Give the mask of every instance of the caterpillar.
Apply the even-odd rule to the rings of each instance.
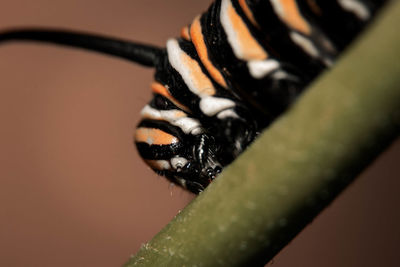
[[[16,40],[46,42],[82,48],[115,56],[155,69],[155,79],[151,86],[153,98],[142,110],[142,119],[137,126],[134,141],[143,160],[157,173],[196,194],[204,190],[219,174],[229,164],[253,142],[255,138],[292,104],[310,83],[323,71],[332,66],[338,56],[374,16],[385,0],[338,0],[332,1],[312,0],[215,0],[205,12],[198,16],[188,25],[181,29],[180,37],[169,39],[165,48],[86,33],[52,29],[17,29],[0,32],[0,42]]]

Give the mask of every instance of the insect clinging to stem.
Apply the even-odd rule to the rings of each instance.
[[[154,98],[142,109],[142,120],[136,129],[135,142],[141,156],[153,170],[194,193],[199,193],[256,138],[258,134],[289,107],[315,77],[333,64],[336,58],[372,18],[384,0],[338,0],[332,1],[312,0],[215,0],[207,11],[198,16],[187,26],[182,28],[180,37],[169,39],[165,48],[86,33],[52,29],[18,29],[0,32],[0,42],[16,40],[45,42],[81,48],[123,58],[142,65],[155,68],[155,79],[151,86]]]

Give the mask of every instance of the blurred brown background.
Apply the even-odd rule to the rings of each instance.
[[[193,196],[157,177],[141,161],[132,143],[132,135],[142,107],[150,98],[149,85],[152,79],[153,71],[116,59],[82,51],[34,44],[8,44],[0,47],[0,262],[0,266],[120,266],[189,202]],[[274,266],[396,266],[400,234],[398,205],[399,201],[399,170],[400,142],[394,145],[283,251],[273,261]],[[15,26],[45,26],[69,28],[101,33],[163,45],[168,37],[178,35],[180,28],[208,6],[209,0],[130,1],[90,0],[83,1],[17,0],[0,0],[0,29]]]

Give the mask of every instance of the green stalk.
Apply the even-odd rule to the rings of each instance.
[[[400,1],[393,1],[362,38],[343,56],[334,69],[315,82],[288,112],[278,120],[237,160],[212,184],[167,226],[126,263],[125,267],[138,265],[149,266],[252,266],[265,264],[293,238],[396,138],[400,129],[400,36],[398,28],[400,24]]]

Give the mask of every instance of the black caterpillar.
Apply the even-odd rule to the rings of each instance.
[[[142,117],[135,134],[135,142],[142,158],[153,170],[194,193],[199,193],[256,138],[258,134],[288,107],[311,81],[322,71],[331,66],[338,55],[362,29],[385,0],[216,0],[205,13],[195,18],[190,25],[182,29],[180,38],[168,40],[166,49],[111,38],[67,31],[32,29],[12,30],[0,33],[0,41],[19,40],[34,40],[84,48],[124,58],[156,69],[155,80],[152,86],[154,97],[142,112]]]

